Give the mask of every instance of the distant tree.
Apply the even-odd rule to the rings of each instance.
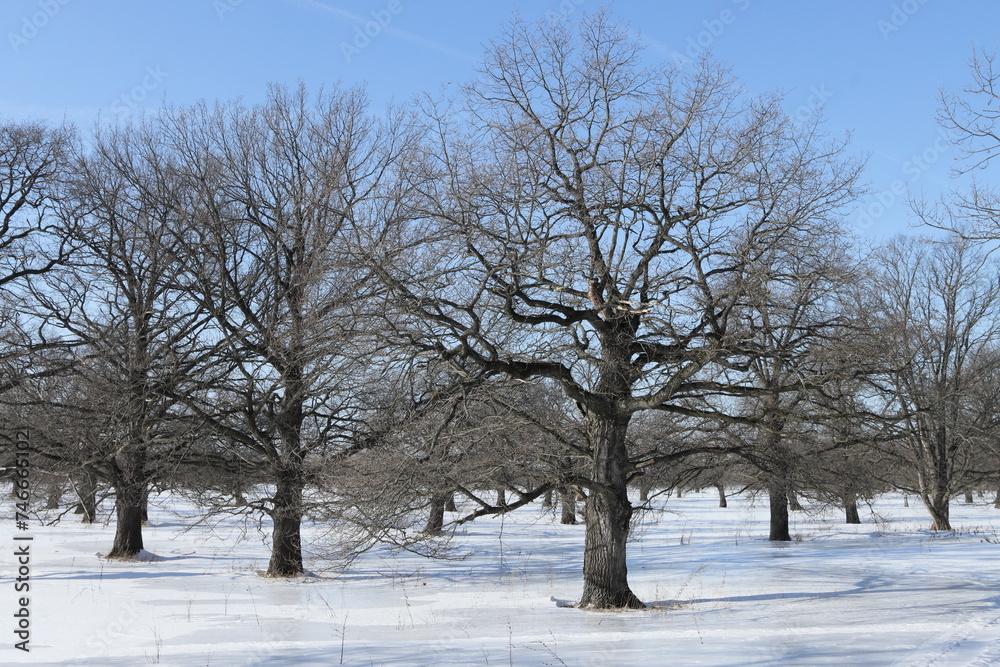
[[[855,274],[843,234],[832,226],[824,233],[814,230],[788,237],[788,247],[776,248],[751,260],[740,278],[746,293],[745,303],[733,313],[734,324],[742,334],[744,346],[754,351],[747,366],[749,376],[761,392],[744,402],[755,425],[742,456],[759,470],[761,482],[769,496],[770,518],[769,540],[790,541],[788,509],[796,504],[794,477],[818,446],[812,422],[819,414],[812,408],[821,389],[835,390],[837,379],[855,371],[825,351],[852,326],[844,307],[844,298]]]
[[[878,382],[887,415],[895,419],[896,437],[887,445],[906,472],[899,479],[911,481],[903,490],[919,495],[932,518],[931,530],[950,530],[949,500],[981,475],[976,463],[980,457],[982,416],[974,414],[975,398],[996,372],[996,346],[1000,336],[1000,284],[995,267],[968,241],[954,236],[943,242],[930,243],[919,239],[899,238],[884,246],[878,257],[878,272],[870,291],[878,336],[885,341],[886,371]]]

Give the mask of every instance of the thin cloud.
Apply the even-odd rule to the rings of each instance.
[[[464,52],[457,50],[446,45],[388,25],[382,29],[385,33],[433,51],[472,63],[477,62],[474,57]],[[317,0],[290,0],[294,4],[315,10],[322,13],[334,16],[340,19],[349,21],[356,25],[362,25],[373,19],[369,16],[359,15],[343,9],[331,6]]]

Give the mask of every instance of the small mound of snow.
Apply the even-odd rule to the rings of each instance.
[[[165,558],[143,549],[139,551],[139,553],[134,556],[129,558],[117,557],[110,557],[105,554],[98,553],[97,556],[105,560],[127,562],[156,562],[166,560]]]

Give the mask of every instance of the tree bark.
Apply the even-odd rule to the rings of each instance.
[[[589,416],[588,421],[593,451],[593,480],[595,484],[589,495],[585,510],[586,528],[583,574],[584,586],[580,607],[602,609],[624,608],[644,608],[643,604],[631,590],[627,580],[626,544],[633,509],[627,495],[626,479],[628,462],[625,437],[629,416],[605,417]]]
[[[278,577],[291,577],[299,575],[304,571],[302,558],[301,539],[302,498],[303,484],[300,471],[295,467],[280,471],[278,475],[273,507],[271,514],[273,524],[272,537],[272,551],[267,571],[267,576]]]
[[[793,490],[787,490],[789,510],[794,511],[803,511],[803,507],[798,500],[797,496]]]
[[[145,451],[141,449],[124,452],[116,459],[114,477],[116,515],[116,531],[112,548],[107,557],[111,558],[126,559],[134,558],[144,547],[142,533],[142,521],[143,499],[146,493],[147,481],[145,466]]]
[[[561,512],[560,523],[566,525],[574,525],[577,523],[576,510],[576,491],[571,487],[564,487],[560,493],[560,502]]]
[[[444,511],[451,512],[457,512],[458,510],[455,501],[455,495],[454,491],[449,491],[445,496]]]
[[[964,495],[964,500],[965,504],[974,504],[974,500],[972,492],[970,489],[966,489]]]
[[[46,498],[46,507],[44,508],[51,510],[58,509],[62,494],[62,488],[57,484],[52,484],[49,488]]]
[[[947,497],[943,499],[930,497],[932,498],[925,497],[924,502],[927,509],[931,515],[932,521],[930,528],[931,531],[951,531],[950,518],[950,509]]]
[[[444,520],[444,515],[446,507],[446,499],[444,494],[433,494],[430,501],[429,514],[428,519],[423,532],[427,535],[436,536],[441,534],[443,530]]]
[[[77,490],[79,502],[74,512],[82,515],[82,523],[93,523],[96,518],[96,511],[97,507],[96,496],[96,481],[92,473],[85,472],[80,478]]]
[[[930,530],[935,531],[951,531],[950,518],[950,501],[951,497],[949,481],[949,473],[945,457],[938,457],[934,466],[934,478],[932,486],[929,490],[925,487],[921,488],[921,498],[932,519]]]
[[[143,489],[137,484],[120,484],[115,488],[116,496],[115,500],[116,512],[116,531],[112,548],[107,558],[129,559],[133,558],[144,548],[142,532],[142,503]]]
[[[861,522],[856,499],[850,498],[844,499],[845,519],[847,524],[861,524]]]
[[[142,526],[148,526],[149,524],[148,510],[149,500],[149,489],[148,484],[145,489],[142,497],[141,512],[141,520]]]
[[[542,502],[542,508],[551,508],[553,505],[553,501],[554,491],[550,489],[543,495]]]
[[[768,487],[770,510],[770,524],[769,541],[791,541],[789,530],[788,495],[786,486],[782,482],[774,481]]]
[[[717,483],[715,486],[718,492],[719,498],[719,508],[727,508],[728,504],[724,485],[721,483]]]

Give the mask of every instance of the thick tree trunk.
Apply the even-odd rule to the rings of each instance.
[[[267,571],[267,576],[278,577],[291,577],[299,575],[304,571],[302,558],[301,539],[302,498],[303,486],[300,470],[296,467],[280,471],[278,475],[271,518],[273,523],[272,538],[272,551]]]
[[[505,507],[507,504],[506,497],[506,493],[504,489],[497,489],[496,493],[497,495],[497,507]]]
[[[571,487],[564,487],[560,493],[560,502],[561,512],[560,523],[566,525],[574,525],[577,523],[576,510],[576,491]]]
[[[786,486],[781,482],[772,482],[768,487],[770,510],[770,524],[769,541],[791,541],[789,530],[788,498]]]
[[[116,519],[116,532],[112,548],[107,558],[132,559],[144,548],[142,533],[142,518],[143,502],[147,487],[147,477],[145,467],[145,452],[142,447],[121,453],[116,459],[114,476]]]
[[[648,502],[649,498],[649,487],[645,484],[640,484],[639,489],[639,498],[640,502]]]
[[[430,502],[428,519],[423,532],[427,535],[436,536],[441,534],[443,530],[444,520],[444,516],[446,505],[446,499],[444,494],[435,494],[431,496]]]
[[[844,498],[845,518],[847,524],[861,524],[861,522],[856,499],[852,498]]]
[[[629,416],[605,417],[589,416],[588,423],[593,451],[593,474],[595,485],[591,490],[585,507],[586,531],[583,573],[584,585],[580,606],[586,608],[608,609],[617,608],[643,608],[643,604],[630,589],[627,578],[626,544],[633,509],[627,495],[627,451],[624,443]]]
[[[930,528],[933,531],[951,531],[949,499],[946,497],[923,497],[925,506],[931,515],[932,521]]]
[[[455,495],[454,491],[449,491],[445,496],[444,510],[448,512],[457,512],[458,510],[455,501]]]
[[[724,485],[721,483],[717,483],[715,486],[718,492],[719,498],[719,508],[727,508],[728,504]]]
[[[554,491],[550,489],[543,495],[542,502],[542,508],[551,508],[553,504]]]
[[[143,549],[142,522],[142,508],[143,488],[136,484],[120,484],[115,488],[116,526],[116,531],[112,548],[107,558],[131,559],[135,557]]]
[[[964,495],[964,500],[965,504],[974,504],[974,500],[973,495],[971,490],[966,489]]]

